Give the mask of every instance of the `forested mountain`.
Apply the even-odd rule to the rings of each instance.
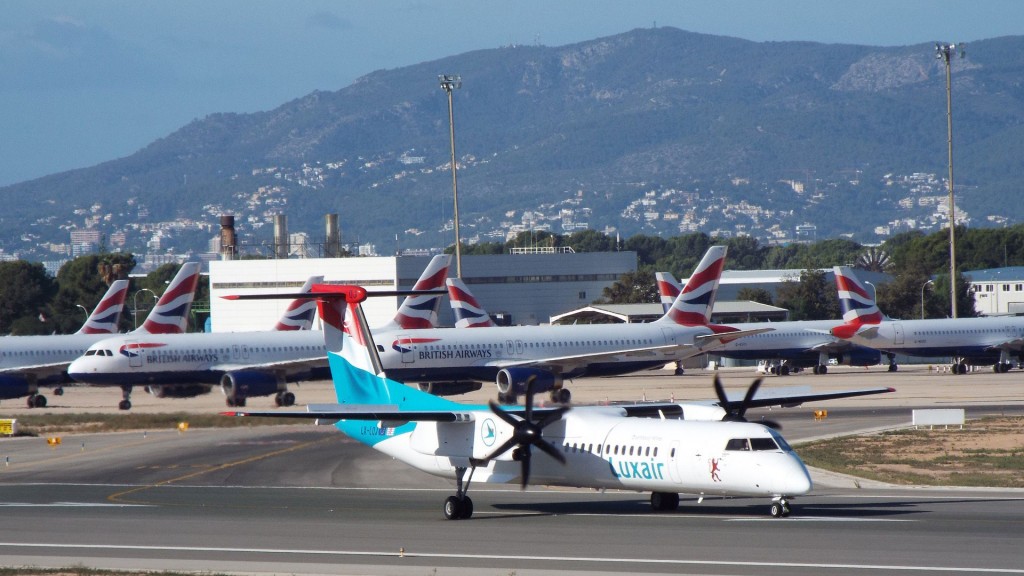
[[[464,85],[454,93],[461,219],[464,238],[492,241],[511,231],[533,228],[564,232],[580,228],[670,236],[685,230],[749,235],[772,242],[845,235],[860,242],[880,242],[888,234],[911,229],[934,231],[944,223],[946,116],[944,69],[931,44],[888,48],[796,42],[754,42],[657,27],[567,46],[513,46],[472,52],[404,68],[374,72],[335,92],[315,92],[269,111],[251,114],[216,114],[195,121],[129,157],[0,189],[5,206],[0,246],[6,253],[48,259],[45,242],[68,243],[68,230],[94,228],[109,236],[124,231],[128,250],[141,254],[156,235],[164,241],[159,249],[204,249],[221,213],[236,214],[243,242],[258,243],[271,237],[266,218],[275,213],[288,214],[290,229],[321,238],[323,213],[339,212],[345,242],[375,242],[381,249],[450,245],[451,185],[447,100],[436,79],[439,73],[460,73]],[[972,43],[965,58],[952,61],[957,206],[972,227],[1024,221],[1024,203],[1015,201],[1024,164],[1024,37],[1006,37]]]

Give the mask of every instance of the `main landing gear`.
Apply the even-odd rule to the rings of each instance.
[[[43,408],[47,406],[47,400],[45,396],[38,394],[30,394],[26,399],[28,408]]]
[[[125,411],[130,410],[132,405],[130,399],[132,389],[132,385],[125,385],[121,387],[122,389],[122,401],[118,404],[118,409]]]
[[[770,510],[771,516],[775,518],[788,517],[791,512],[788,499],[784,497],[776,497],[773,501]]]
[[[456,474],[457,488],[456,495],[446,498],[443,510],[446,519],[450,520],[469,519],[473,513],[473,501],[467,494],[475,466],[469,468],[463,467],[456,468]]]

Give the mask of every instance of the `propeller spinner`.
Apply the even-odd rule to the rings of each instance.
[[[542,438],[542,429],[559,420],[570,408],[566,406],[560,406],[536,423],[533,422],[534,377],[530,377],[527,382],[527,389],[523,417],[506,412],[501,406],[492,400],[488,404],[495,415],[513,427],[512,437],[496,448],[481,461],[485,463],[499,456],[509,450],[515,448],[514,459],[520,461],[522,469],[521,476],[521,488],[525,489],[529,481],[532,446],[538,448],[562,464],[566,463],[565,457],[557,448]]]

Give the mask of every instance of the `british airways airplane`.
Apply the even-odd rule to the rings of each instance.
[[[479,387],[477,382],[496,382],[501,402],[513,404],[524,393],[526,381],[533,381],[536,392],[550,392],[553,402],[569,403],[572,394],[563,385],[565,380],[579,377],[617,375],[653,368],[713,350],[734,339],[770,331],[771,327],[745,331],[733,327],[710,324],[709,319],[726,254],[726,246],[713,246],[707,251],[687,285],[665,315],[655,322],[640,324],[489,327],[483,330],[445,329],[412,330],[378,334],[379,352],[388,377],[403,382],[420,383],[422,389],[442,395],[465,392]],[[482,321],[482,309],[476,302],[456,293],[452,297],[457,303],[455,311],[460,322]]]
[[[755,335],[730,342],[714,351],[715,355],[739,360],[766,361],[768,374],[787,375],[794,369],[812,368],[814,374],[827,374],[829,358],[835,359],[840,364],[855,366],[870,366],[880,364],[881,352],[831,336],[827,333],[835,324],[836,320],[817,320],[813,321],[764,322],[731,324],[735,328],[742,330],[770,327],[774,331]],[[669,273],[657,272],[656,277],[663,306],[667,308],[680,290],[678,281]]]
[[[274,330],[227,333],[200,333],[140,335],[132,334],[105,339],[94,344],[68,368],[69,375],[78,382],[93,385],[120,386],[124,394],[119,409],[131,409],[130,394],[134,385],[144,385],[150,393],[162,398],[188,398],[208,393],[219,384],[228,406],[245,406],[248,397],[273,396],[276,406],[293,406],[296,397],[288,389],[288,383],[328,377],[327,365],[322,336],[303,329],[282,331],[282,327],[307,328],[313,319],[313,302],[307,298],[298,298],[288,309]],[[407,297],[389,327],[394,330],[436,324],[440,294]],[[415,287],[421,291],[441,288],[447,272],[451,256],[438,256],[432,259]],[[306,285],[307,290],[319,277],[314,276]]]
[[[117,332],[117,325],[122,314],[129,285],[129,280],[116,280],[110,286],[84,324],[76,333],[67,335],[27,336],[0,336],[0,399],[27,398],[28,408],[41,408],[47,406],[47,398],[39,393],[39,386],[55,386],[54,393],[59,396],[63,394],[63,384],[68,380],[66,371],[70,363],[84,352],[89,345]]]
[[[922,357],[949,357],[952,372],[965,375],[969,365],[991,365],[996,373],[1008,372],[1015,363],[1024,362],[1024,317],[1010,316],[946,319],[899,320],[885,319],[868,290],[849,267],[836,266],[834,271],[844,323],[831,329],[831,334],[857,344],[878,349],[887,354],[890,360],[889,371],[896,371],[898,367],[894,359],[895,354]]]
[[[534,377],[527,382],[525,407],[502,407],[492,401],[488,406],[460,404],[411,388],[387,378],[360,305],[368,293],[359,286],[316,286],[327,351],[338,404],[310,405],[305,412],[224,412],[231,417],[262,416],[313,419],[319,424],[332,424],[348,436],[421,471],[456,480],[456,493],[445,500],[443,508],[445,519],[469,519],[474,511],[469,492],[471,483],[534,484],[650,492],[651,507],[657,511],[677,510],[681,494],[737,496],[770,498],[773,518],[791,514],[790,500],[811,491],[811,477],[797,454],[774,428],[744,420],[745,411],[756,404],[757,381],[740,401],[729,400],[716,379],[717,404],[676,403],[534,408]],[[852,392],[852,395],[886,392],[891,389]]]

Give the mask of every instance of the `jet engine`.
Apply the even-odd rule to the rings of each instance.
[[[249,397],[264,396],[278,394],[278,398],[282,399],[284,394],[290,395],[291,403],[286,403],[282,400],[279,405],[290,405],[294,403],[294,394],[283,392],[286,388],[284,379],[273,373],[254,371],[239,371],[225,373],[221,379],[221,388],[226,398],[227,406],[245,406],[245,399]]]
[[[836,357],[837,363],[852,366],[872,366],[881,363],[881,354],[879,351],[861,347],[857,347],[849,351],[844,352]]]
[[[208,393],[212,390],[209,386],[197,385],[150,385],[146,387],[146,391],[157,398],[192,398]]]
[[[421,382],[418,386],[420,390],[439,396],[450,396],[468,393],[478,390],[482,387],[482,383],[477,381],[448,381],[446,382]]]
[[[19,398],[36,393],[36,387],[28,382],[25,377],[8,375],[0,375],[0,399],[8,399]]]
[[[554,400],[555,391],[562,389],[563,381],[562,376],[543,369],[520,367],[512,367],[500,370],[497,375],[496,382],[499,393],[499,397],[503,402],[514,403],[517,396],[526,392],[528,382],[533,381],[533,393],[551,391]],[[558,399],[568,403],[568,395],[566,394],[564,400]]]

